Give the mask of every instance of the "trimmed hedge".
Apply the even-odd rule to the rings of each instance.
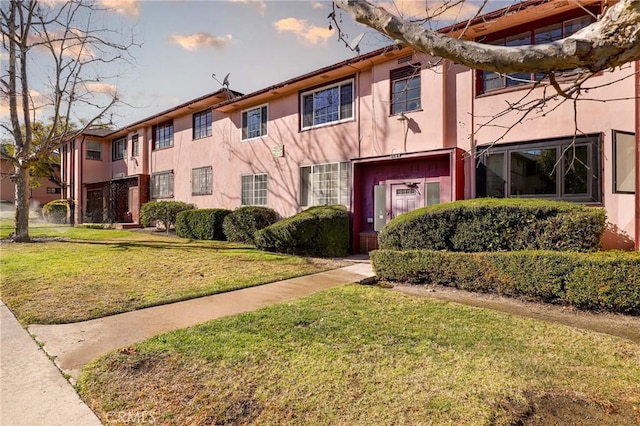
[[[471,291],[494,293],[515,296],[525,296],[541,301],[568,304],[584,309],[601,310],[631,314],[640,314],[640,252],[604,252],[590,253],[535,251],[464,253],[424,250],[397,251],[393,250],[378,250],[371,252],[371,260],[377,275],[381,280],[408,282],[420,284],[434,284],[453,287]]]
[[[244,206],[235,210],[225,217],[223,223],[223,227],[224,233],[228,241],[250,244],[255,244],[255,235],[256,231],[263,229],[275,223],[278,219],[278,213],[274,210],[266,207],[256,206]]]
[[[347,256],[349,249],[349,217],[345,207],[340,205],[318,206],[307,209],[296,215],[280,221],[255,233],[255,241],[257,248],[268,251],[301,255],[330,257]]]
[[[176,219],[176,235],[180,237],[198,240],[217,240],[222,241],[226,240],[222,225],[225,218],[232,211],[225,209],[199,209],[195,210],[188,210],[178,213]]]
[[[182,211],[196,209],[195,205],[177,201],[152,201],[142,205],[140,212],[140,223],[145,227],[150,226],[153,221],[159,221],[163,223],[167,232],[168,233],[171,226],[175,224],[177,214]]]
[[[587,207],[576,203],[517,198],[495,199],[486,198],[460,201],[425,207],[399,216],[388,223],[378,235],[380,249],[403,250],[423,249],[468,252],[530,250],[597,251],[605,227],[606,215],[604,209]]]
[[[47,203],[42,207],[42,217],[48,222],[61,224],[66,223],[69,211],[69,201],[65,199],[57,199],[59,200],[54,200]]]

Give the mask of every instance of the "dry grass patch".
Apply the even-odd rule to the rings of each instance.
[[[79,321],[166,303],[243,288],[321,271],[339,265],[335,262],[261,252],[251,247],[223,242],[198,242],[152,234],[105,230],[69,229],[74,239],[27,244],[3,243],[0,270],[2,277],[0,288],[2,298],[22,323],[61,323]]]
[[[296,301],[158,336],[126,350],[114,352],[86,367],[78,383],[81,395],[108,425],[113,412],[152,412],[158,424],[311,424],[315,425],[362,424],[536,424],[535,409],[550,395],[573,395],[601,413],[600,424],[622,424],[640,421],[639,413],[633,407],[640,407],[640,346],[624,340],[488,310],[413,297],[374,288],[351,285],[334,289]],[[561,424],[572,424],[571,409]]]

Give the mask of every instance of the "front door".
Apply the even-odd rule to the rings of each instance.
[[[89,222],[94,223],[103,223],[103,214],[104,210],[103,199],[103,193],[102,189],[97,189],[95,190],[87,190],[87,198],[86,215]]]
[[[391,186],[391,219],[403,214],[421,207],[423,207],[423,203],[424,197],[421,193],[420,188],[421,185],[393,184]]]

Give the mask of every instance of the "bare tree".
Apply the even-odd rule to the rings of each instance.
[[[583,68],[593,72],[597,72],[622,65],[640,58],[640,0],[621,0],[606,10],[598,20],[569,37],[552,43],[516,47],[496,46],[456,38],[427,28],[419,22],[403,19],[366,0],[334,0],[334,5],[350,14],[356,21],[418,50],[427,54],[451,60],[471,68],[502,73],[533,72],[544,72],[548,73]],[[460,4],[462,0],[448,3]]]
[[[99,15],[108,12],[90,0],[69,0],[61,2],[40,2],[36,0],[13,0],[2,3],[0,10],[0,25],[3,52],[8,58],[8,67],[0,76],[0,88],[3,101],[8,101],[10,118],[10,123],[0,123],[1,128],[12,137],[15,147],[12,154],[4,153],[2,157],[11,161],[15,171],[12,177],[16,188],[14,241],[29,242],[29,184],[31,167],[46,158],[64,142],[75,137],[104,117],[119,101],[116,88],[108,83],[112,76],[104,74],[111,64],[132,61],[130,49],[137,45],[131,40],[123,40],[120,31],[104,28],[97,24]],[[48,114],[51,122],[48,131],[36,138],[33,125],[38,121],[38,114]],[[31,85],[35,73],[47,75],[46,87],[35,90]],[[79,114],[86,114],[83,120],[83,126],[77,127],[73,123],[80,121]]]

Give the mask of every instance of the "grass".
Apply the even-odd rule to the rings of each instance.
[[[0,261],[0,295],[22,324],[74,322],[176,301],[248,287],[325,270],[336,263],[258,251],[250,246],[212,241],[195,241],[139,232],[49,226],[32,227],[30,236],[40,238],[61,237],[65,240],[41,242],[29,244],[3,243]]]
[[[322,292],[303,299],[169,333],[107,355],[84,368],[78,385],[79,393],[108,425],[117,413],[147,413],[159,424],[507,424],[513,421],[511,406],[526,406],[528,395],[568,395],[570,401],[578,397],[613,411],[640,405],[640,348],[633,343],[608,336],[486,310],[404,295],[376,288],[351,285]]]

